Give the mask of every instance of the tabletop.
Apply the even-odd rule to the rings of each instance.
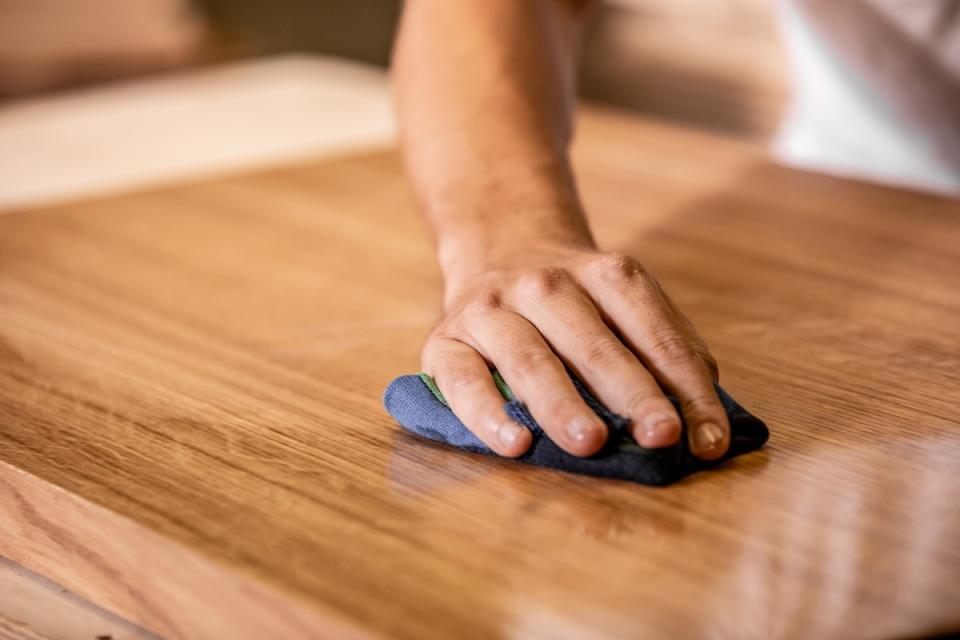
[[[167,638],[457,637],[462,638],[791,638],[916,636],[960,629],[960,211],[957,201],[777,167],[752,145],[637,117],[588,108],[581,119],[574,155],[592,225],[602,248],[632,253],[654,273],[712,346],[726,390],[771,427],[767,447],[663,489],[573,475],[451,449],[404,433],[382,409],[381,393],[392,377],[419,369],[419,349],[438,313],[442,287],[429,242],[392,149],[0,216],[0,554]]]

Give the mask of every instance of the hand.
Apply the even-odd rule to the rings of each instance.
[[[523,454],[531,444],[531,432],[511,420],[503,410],[504,402],[489,373],[495,367],[553,441],[571,454],[587,457],[601,449],[607,436],[607,428],[582,400],[563,368],[565,363],[609,409],[631,419],[631,433],[642,446],[653,448],[675,445],[681,435],[680,417],[661,389],[678,398],[687,425],[690,449],[698,458],[710,460],[723,456],[729,445],[729,423],[711,382],[717,379],[717,365],[695,329],[641,264],[629,256],[601,252],[581,246],[525,247],[521,254],[502,259],[495,267],[448,280],[444,315],[424,345],[421,368],[433,377],[455,414],[486,444],[501,455],[513,457]]]

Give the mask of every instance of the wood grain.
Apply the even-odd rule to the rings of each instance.
[[[405,435],[382,410],[379,394],[393,376],[418,369],[418,351],[439,307],[440,285],[429,244],[410,203],[396,155],[390,151],[4,216],[0,227],[0,553],[166,638],[352,637],[691,638],[895,637],[960,629],[960,334],[960,213],[957,202],[776,168],[749,145],[615,114],[587,111],[575,155],[601,244],[638,255],[694,319],[721,362],[723,383],[741,402],[768,421],[773,435],[768,448],[664,490],[580,477],[452,451]]]
[[[0,640],[160,640],[158,636],[141,629],[86,601],[53,582],[5,559],[0,558]]]

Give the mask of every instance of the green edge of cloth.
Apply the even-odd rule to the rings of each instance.
[[[431,376],[423,372],[419,372],[418,375],[434,396],[445,406],[449,406],[444,397]],[[503,398],[508,401],[512,401],[514,397],[511,390],[503,379],[498,371],[492,371],[492,377],[494,382]]]

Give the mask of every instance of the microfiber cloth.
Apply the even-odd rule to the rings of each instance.
[[[579,457],[566,452],[549,439],[523,404],[514,397],[498,372],[492,372],[496,384],[505,400],[505,410],[509,417],[530,430],[533,436],[530,448],[522,455],[513,460],[585,475],[623,479],[649,485],[667,485],[695,471],[714,466],[732,457],[760,448],[770,435],[765,424],[742,407],[717,384],[715,389],[728,416],[731,427],[731,443],[728,451],[719,461],[704,461],[694,457],[688,447],[685,423],[683,436],[678,444],[671,447],[652,449],[640,446],[629,433],[629,419],[611,412],[592,396],[585,386],[571,374],[575,387],[587,404],[603,421],[610,431],[607,444],[591,457]],[[431,378],[426,373],[401,376],[392,381],[384,393],[384,407],[404,428],[417,435],[469,451],[491,455],[499,455],[488,447],[455,416]],[[668,396],[679,412],[679,401]]]

